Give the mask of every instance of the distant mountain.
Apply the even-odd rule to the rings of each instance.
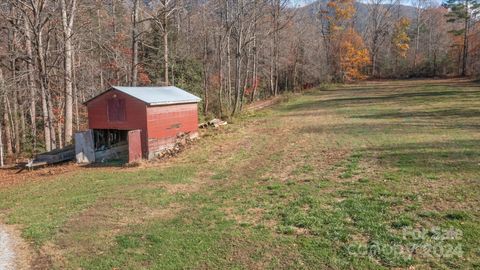
[[[359,30],[363,29],[366,25],[369,14],[369,4],[356,1],[355,3],[356,11],[355,19],[356,23],[356,27]],[[317,15],[318,10],[321,8],[325,8],[329,0],[319,0],[299,8],[300,12],[304,13],[305,16],[313,18]],[[396,13],[398,17],[406,17],[412,20],[415,16],[415,8],[411,6],[404,5],[400,5],[397,7],[393,7],[392,12]],[[390,7],[386,3],[385,7]]]

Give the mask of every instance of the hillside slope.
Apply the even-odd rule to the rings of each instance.
[[[17,225],[36,251],[31,257],[36,269],[269,269],[377,269],[413,267],[417,269],[442,268],[474,269],[480,265],[478,253],[480,225],[479,201],[480,195],[480,132],[480,86],[467,81],[439,81],[414,81],[370,82],[311,91],[291,97],[289,101],[261,111],[245,115],[223,128],[206,133],[200,141],[175,158],[137,168],[82,168],[35,182],[25,182],[0,190],[0,212],[4,222]]]

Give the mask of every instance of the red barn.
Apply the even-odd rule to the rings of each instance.
[[[174,86],[160,87],[121,87],[115,86],[105,92],[85,102],[88,110],[88,124],[93,138],[92,142],[95,154],[95,160],[118,156],[122,153],[128,153],[128,160],[132,161],[141,157],[150,159],[164,149],[174,144],[178,134],[185,133],[193,137],[198,136],[198,102],[202,99]]]

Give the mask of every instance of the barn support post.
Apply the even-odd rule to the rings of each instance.
[[[141,130],[137,129],[138,130],[132,130],[128,131],[127,139],[128,143],[128,163],[131,163],[142,159],[142,149],[141,134]]]
[[[75,154],[77,163],[91,163],[95,162],[94,142],[93,135],[93,130],[89,130],[84,132],[79,132],[75,133]]]

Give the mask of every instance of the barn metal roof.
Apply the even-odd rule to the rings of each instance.
[[[114,86],[111,88],[122,92],[138,99],[150,105],[161,105],[172,104],[189,103],[193,103],[201,101],[200,98],[186,91],[181,89],[174,86],[154,87],[134,87]]]

